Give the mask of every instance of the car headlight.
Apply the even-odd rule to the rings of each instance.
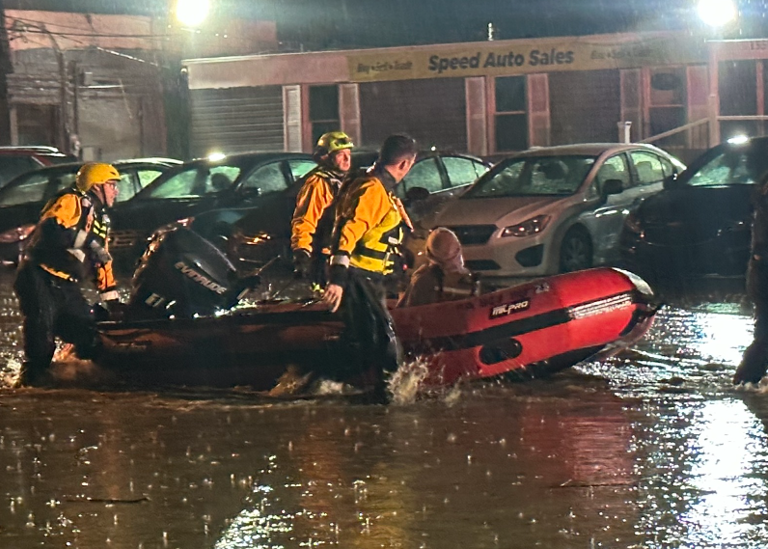
[[[543,231],[546,227],[551,219],[551,215],[539,215],[516,225],[509,226],[504,228],[501,234],[502,237],[514,236],[517,237],[523,237],[537,234]]]
[[[35,224],[24,224],[26,225],[19,226],[0,233],[0,243],[15,243],[20,242],[28,238],[35,229]]]

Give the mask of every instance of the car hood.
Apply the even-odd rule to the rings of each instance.
[[[647,198],[641,205],[636,214],[637,221],[645,233],[645,238],[650,242],[664,244],[685,245],[703,241],[722,235],[727,232],[749,232],[752,211],[750,199],[753,189],[752,185],[729,185],[717,187],[683,187],[666,190]]]
[[[507,198],[459,199],[450,201],[441,212],[430,221],[431,227],[439,226],[482,225],[494,224],[500,227],[524,221],[536,215],[553,210],[559,204],[566,201],[571,197],[513,197]]]

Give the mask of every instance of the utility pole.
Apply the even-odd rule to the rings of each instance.
[[[8,86],[8,74],[13,73],[13,68],[10,53],[10,49],[5,17],[4,0],[0,0],[0,145],[7,145],[11,144],[10,120],[9,113]]]

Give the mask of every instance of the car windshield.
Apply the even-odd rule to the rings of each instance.
[[[766,167],[766,161],[753,149],[742,147],[724,149],[696,169],[691,170],[689,177],[681,182],[690,186],[700,187],[717,186],[732,184],[754,184]]]
[[[590,169],[595,163],[596,157],[586,156],[562,155],[564,156],[540,156],[509,159],[500,163],[483,176],[465,193],[461,197],[462,199],[521,196],[570,195],[577,191]]]
[[[239,176],[241,170],[240,166],[224,165],[211,166],[205,165],[195,165],[176,173],[158,184],[147,187],[146,192],[137,193],[135,199],[166,199],[197,198],[207,195],[219,193],[230,188]]]

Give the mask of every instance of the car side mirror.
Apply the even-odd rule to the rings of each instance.
[[[603,195],[606,196],[612,195],[619,194],[623,191],[623,182],[618,179],[607,179],[603,184]]]
[[[418,187],[413,187],[408,190],[405,195],[406,200],[411,202],[424,200],[430,196],[430,192],[426,188],[416,186]]]
[[[663,188],[666,189],[670,189],[674,187],[678,179],[678,173],[674,173],[669,176],[666,177],[663,181]]]
[[[246,187],[244,186],[239,188],[239,194],[250,197],[256,197],[261,196],[262,190],[258,187]]]

